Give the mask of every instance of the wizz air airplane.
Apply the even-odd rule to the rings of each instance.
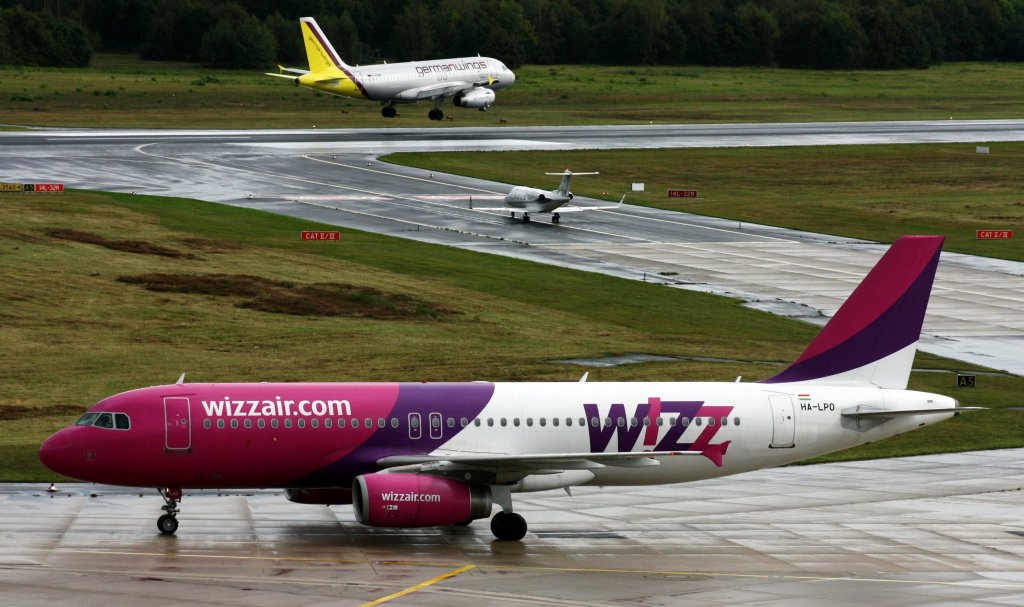
[[[513,85],[516,75],[498,60],[482,56],[351,67],[342,60],[312,17],[303,17],[300,22],[309,68],[305,69],[279,67],[282,73],[267,73],[266,75],[291,79],[296,84],[340,96],[378,101],[383,104],[382,115],[389,118],[397,116],[396,104],[409,104],[424,100],[433,100],[434,108],[427,113],[430,120],[442,120],[444,115],[440,107],[445,97],[452,97],[455,106],[486,111],[495,101],[495,90]]]
[[[563,177],[559,186],[556,190],[549,191],[523,186],[514,186],[503,199],[505,207],[474,207],[471,197],[469,203],[469,209],[485,211],[508,210],[512,218],[516,218],[516,212],[521,212],[524,223],[531,222],[530,213],[552,213],[551,223],[560,223],[560,212],[576,212],[618,208],[623,204],[625,196],[624,194],[617,205],[581,207],[567,204],[575,197],[569,190],[572,175],[598,175],[598,172],[580,172],[574,173],[567,169],[559,173],[544,173]]]
[[[276,383],[192,384],[182,382],[127,391],[99,401],[72,426],[53,434],[40,448],[40,460],[53,471],[90,482],[158,488],[166,504],[156,525],[163,534],[175,533],[183,489],[282,488],[290,501],[306,504],[353,504],[356,520],[365,525],[401,528],[466,524],[490,516],[494,504],[500,508],[489,524],[498,540],[520,540],[528,530],[524,518],[513,510],[513,494],[586,485],[643,485],[687,482],[776,466],[886,438],[952,417],[963,410],[952,397],[905,390],[940,254],[942,237],[902,237],[887,252],[796,362],[774,377],[756,383],[672,382],[642,383],[607,382],[537,383]]]

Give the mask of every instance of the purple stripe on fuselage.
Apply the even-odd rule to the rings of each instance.
[[[902,297],[872,323],[845,341],[828,350],[807,359],[795,363],[779,374],[760,383],[782,383],[814,380],[829,377],[866,366],[910,346],[919,339],[939,257],[938,251],[933,258]]]
[[[357,475],[378,471],[377,461],[390,455],[429,454],[451,440],[463,429],[460,422],[462,418],[472,420],[477,417],[490,400],[494,392],[494,383],[449,383],[399,384],[399,396],[390,415],[400,421],[399,428],[388,427],[377,430],[361,445],[345,456],[303,479],[297,480],[294,486],[314,487],[326,485],[348,487]],[[409,416],[412,412],[420,415],[420,438],[412,439],[409,435]],[[432,438],[430,423],[430,413],[440,413],[442,417],[440,438]],[[447,421],[450,417],[455,420],[454,427],[449,427]]]

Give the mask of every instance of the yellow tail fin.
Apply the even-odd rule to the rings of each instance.
[[[328,40],[312,17],[305,17],[300,19],[300,23],[310,71],[316,73],[327,69],[348,67],[337,54]]]

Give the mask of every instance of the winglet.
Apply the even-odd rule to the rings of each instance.
[[[731,442],[732,441],[727,441],[717,444],[711,444],[701,452],[701,455],[705,456],[719,468],[723,466],[723,458]]]
[[[813,382],[837,385],[874,385],[882,388],[905,389],[907,384],[931,291],[944,237],[939,236],[906,236],[897,240],[883,256],[799,358],[781,373],[762,383]]]

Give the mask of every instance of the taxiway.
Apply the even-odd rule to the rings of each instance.
[[[516,508],[530,521],[530,532],[522,542],[496,542],[483,521],[461,528],[375,529],[355,524],[350,506],[325,507],[291,504],[277,490],[238,494],[186,493],[177,536],[159,536],[154,523],[162,503],[154,492],[85,485],[71,485],[50,496],[44,486],[0,485],[0,597],[6,605],[96,604],[171,605],[372,605],[376,604],[460,606],[495,605],[804,605],[857,606],[1020,605],[1024,600],[1024,516],[1020,507],[1024,480],[1024,450],[1017,449],[783,468],[682,485],[644,488],[574,488],[572,498],[559,491],[520,495]]]

